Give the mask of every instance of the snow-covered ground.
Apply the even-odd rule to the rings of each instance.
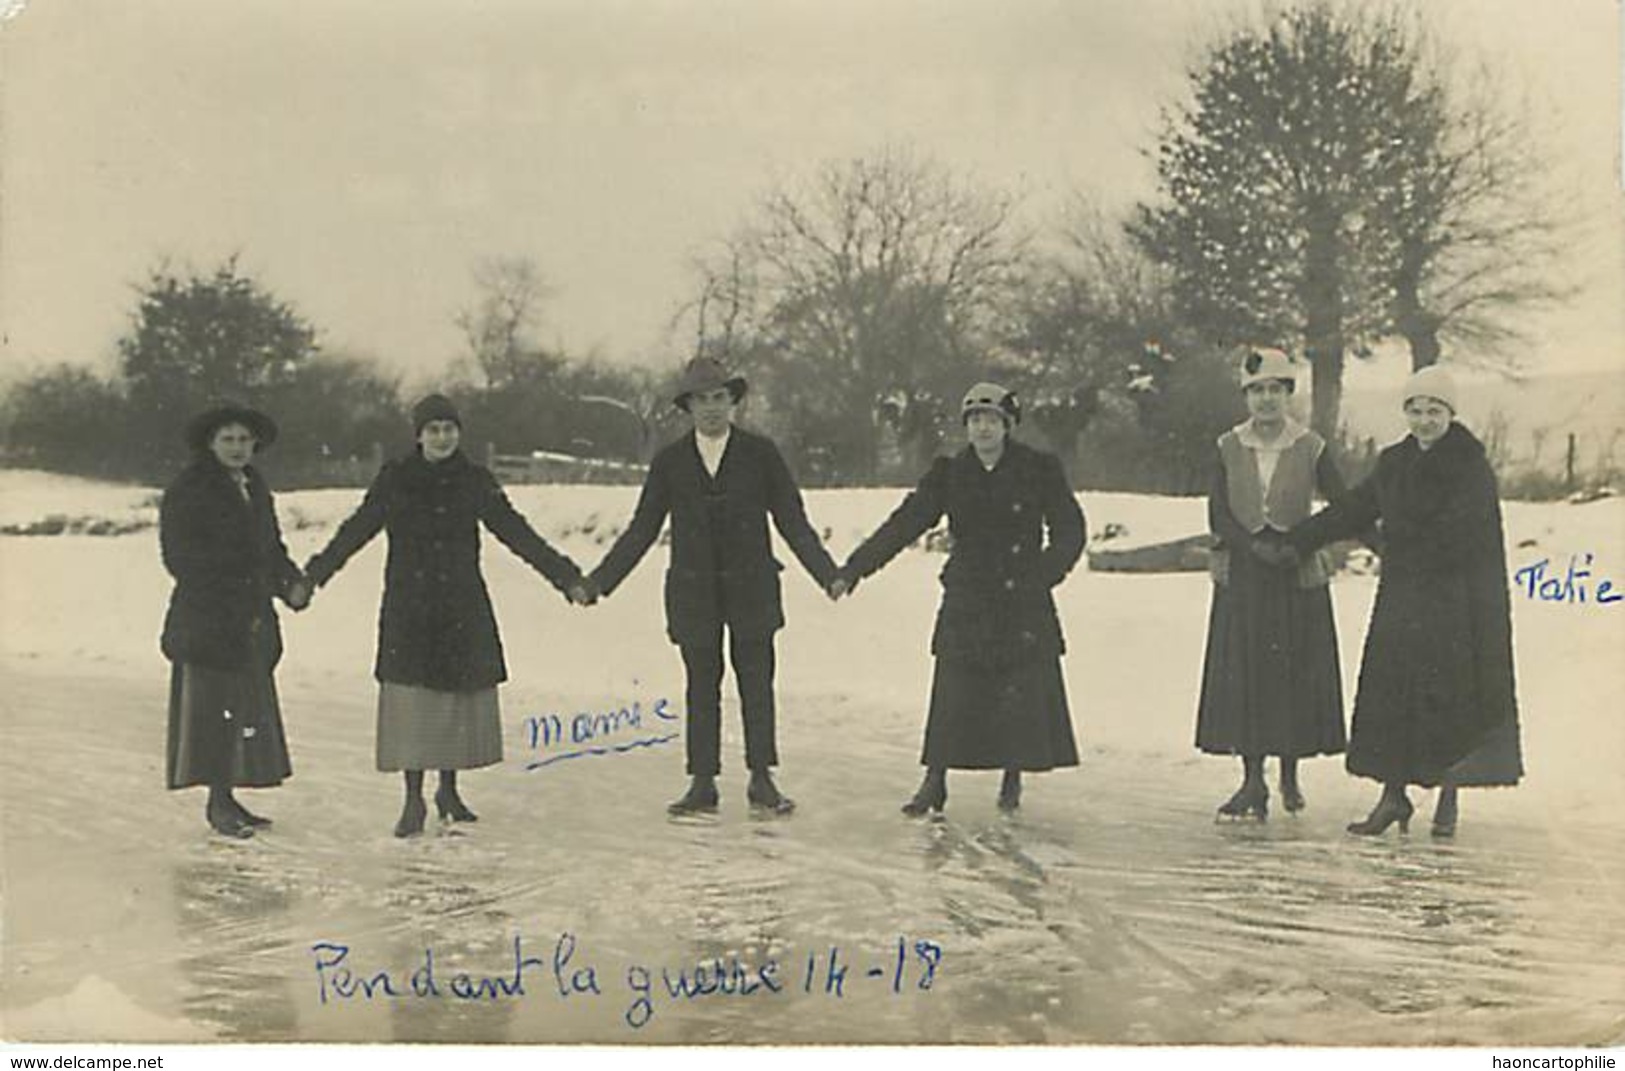
[[[168,589],[151,529],[127,536],[0,537],[0,793],[4,891],[0,1035],[18,1038],[745,1042],[855,1041],[1582,1044],[1625,1039],[1625,603],[1596,604],[1597,579],[1625,586],[1625,500],[1508,506],[1512,566],[1592,554],[1587,604],[1514,600],[1528,779],[1516,790],[1466,793],[1457,841],[1431,842],[1422,810],[1411,836],[1359,841],[1342,830],[1376,795],[1328,758],[1305,767],[1309,810],[1259,826],[1216,826],[1211,814],[1238,777],[1232,762],[1198,755],[1190,746],[1209,593],[1204,575],[1074,574],[1058,592],[1070,649],[1066,664],[1084,766],[1032,779],[1020,817],[997,816],[995,775],[953,775],[946,821],[908,822],[895,810],[915,784],[940,555],[911,550],[847,601],[831,605],[784,552],[788,628],[778,642],[782,784],[802,805],[789,820],[752,819],[744,806],[737,715],[725,711],[724,806],[716,820],[670,821],[663,805],[683,788],[681,739],[635,747],[681,727],[656,715],[682,707],[681,662],[663,634],[660,548],[608,602],[574,610],[491,539],[485,557],[513,677],[503,690],[507,762],[464,781],[479,823],[396,841],[399,780],[373,771],[373,647],[384,543],[371,545],[301,615],[283,614],[289,652],[278,674],[296,773],[282,789],[244,795],[277,826],[247,843],[208,835],[199,792],[166,793],[162,770],[167,669],[155,642]],[[512,496],[543,533],[588,567],[629,512],[636,488],[525,487]],[[0,521],[151,511],[153,492],[0,472]],[[1203,524],[1200,500],[1084,494],[1091,526],[1126,525],[1134,542],[1189,535]],[[840,557],[901,497],[897,490],[811,492],[808,509]],[[296,559],[317,550],[360,493],[322,490],[280,496],[281,515]],[[1333,587],[1350,697],[1375,580],[1349,576]],[[666,982],[716,961],[739,965],[756,991],[673,997]],[[546,718],[632,710],[642,724],[600,718],[593,741],[545,740]],[[522,991],[462,1000],[452,990],[487,976],[514,984],[517,939]],[[439,996],[412,991],[429,953]],[[831,950],[846,979],[831,991]]]

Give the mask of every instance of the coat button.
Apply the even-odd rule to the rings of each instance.
[[[1015,502],[1012,506],[1012,510],[1017,513],[1021,512],[1023,507],[1021,502]]]
[[[1018,543],[1012,545],[1010,549],[1012,554],[1019,554],[1021,550],[1021,545]]]
[[[1014,579],[1006,579],[1004,582],[1004,586],[1006,590],[1012,590],[1016,587],[1016,583]]]

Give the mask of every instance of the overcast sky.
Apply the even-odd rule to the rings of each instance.
[[[666,337],[667,320],[692,287],[689,259],[729,231],[772,183],[806,175],[822,161],[902,144],[990,185],[1019,193],[1039,221],[1075,189],[1117,205],[1145,193],[1158,107],[1180,89],[1180,64],[1251,0],[280,0],[30,0],[0,31],[0,327],[10,373],[55,359],[110,363],[141,278],[161,258],[204,270],[235,251],[246,269],[314,322],[327,349],[371,356],[423,383],[460,351],[452,314],[473,296],[470,268],[484,256],[532,257],[556,290],[546,309],[545,340],[624,361],[677,361],[686,340]],[[1625,346],[1625,225],[1619,188],[1621,34],[1616,0],[1429,0],[1429,19],[1463,53],[1493,62],[1539,117],[1563,200],[1590,214],[1570,263],[1585,292],[1570,310],[1540,323],[1537,367],[1620,367]]]

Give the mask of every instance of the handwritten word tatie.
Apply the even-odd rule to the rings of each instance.
[[[1594,561],[1594,554],[1587,553],[1582,556],[1571,556],[1564,572],[1551,571],[1551,559],[1544,559],[1518,569],[1514,575],[1514,583],[1522,589],[1527,598],[1543,601],[1579,604],[1590,602],[1605,604],[1619,602],[1625,595],[1608,579],[1596,580],[1594,590],[1590,582],[1594,578],[1590,568]]]
[[[311,945],[319,1006],[394,1000],[504,1001],[531,998],[565,1001],[605,999],[605,977],[624,981],[624,1023],[636,1031],[654,1019],[659,1008],[699,1002],[774,999],[797,993],[822,999],[896,999],[908,993],[931,991],[938,978],[945,950],[935,941],[898,937],[894,945],[870,955],[835,946],[785,958],[714,957],[680,965],[630,964],[621,969],[603,971],[582,951],[574,934],[562,933],[546,957],[527,954],[523,936],[514,936],[511,956],[490,973],[447,969],[431,947],[407,970],[376,969],[355,962],[349,945],[325,940]]]
[[[571,759],[624,753],[668,743],[678,738],[674,725],[679,719],[666,698],[655,699],[647,713],[640,701],[603,712],[580,712],[569,718],[553,713],[528,716],[523,723],[524,738],[537,757],[526,763],[526,770],[535,770]]]

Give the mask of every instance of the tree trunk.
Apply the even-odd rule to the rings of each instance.
[[[1311,427],[1328,442],[1335,442],[1338,429],[1345,355],[1343,331],[1341,280],[1337,260],[1338,246],[1334,219],[1312,219],[1306,247],[1305,273],[1302,293],[1306,320],[1306,356],[1312,367],[1312,400]]]
[[[1413,372],[1437,363],[1441,355],[1438,317],[1428,312],[1423,305],[1420,294],[1423,254],[1419,251],[1407,251],[1402,257],[1401,265],[1394,280],[1395,290],[1393,305],[1395,329],[1406,339],[1411,353]]]

